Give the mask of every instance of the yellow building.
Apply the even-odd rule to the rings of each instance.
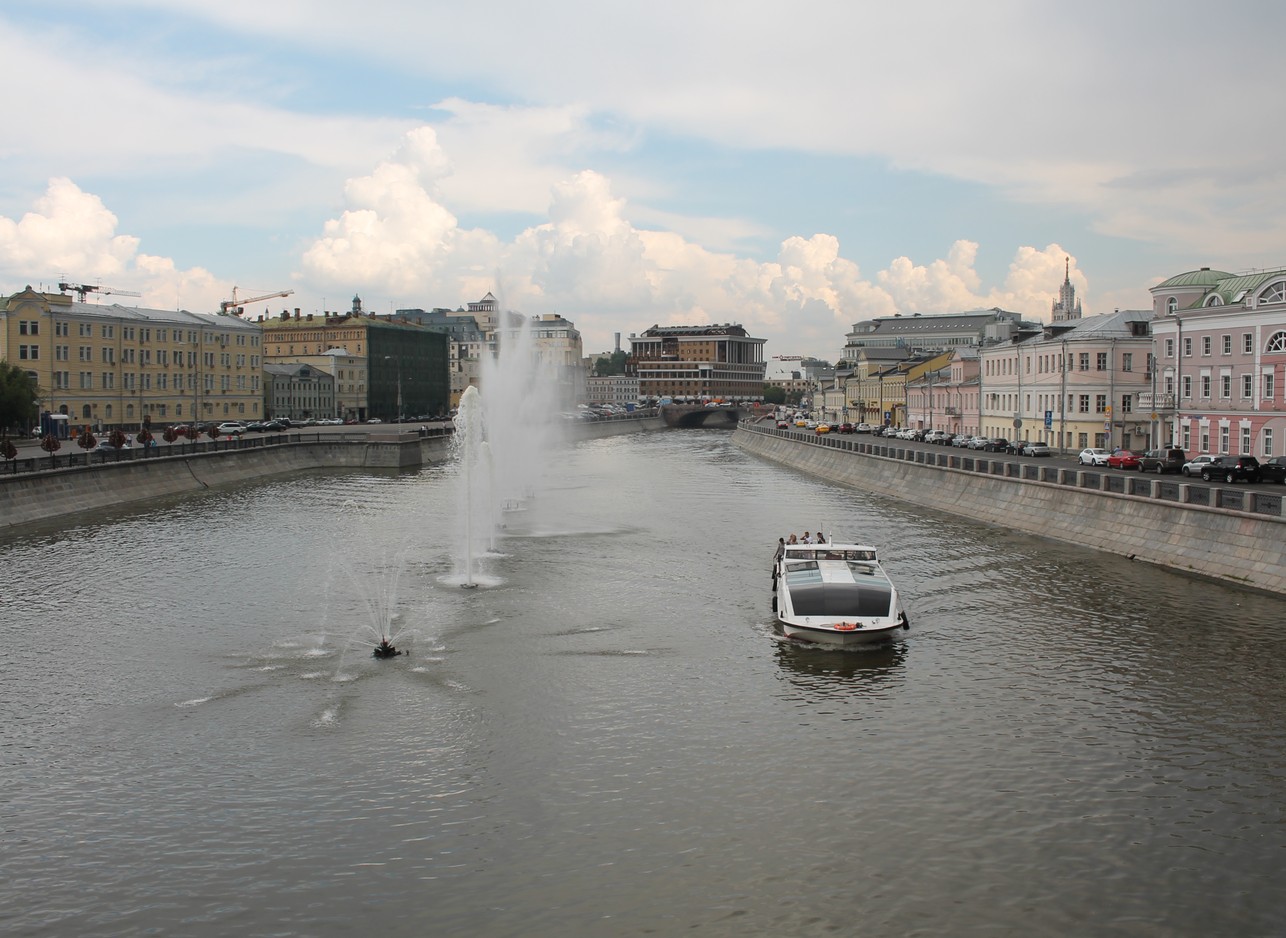
[[[32,374],[39,387],[41,413],[62,414],[73,428],[86,425],[98,430],[199,421],[252,420],[262,417],[262,359],[259,327],[233,316],[86,303],[70,295],[42,293],[28,288],[0,300],[0,357]]]

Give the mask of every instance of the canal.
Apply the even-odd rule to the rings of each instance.
[[[513,511],[473,590],[457,587],[459,478],[451,465],[402,474],[340,473],[267,481],[0,538],[0,695],[3,839],[0,866],[0,930],[12,935],[670,935],[1280,935],[1286,928],[1279,873],[1286,844],[1286,601],[836,488],[735,449],[725,431],[687,430],[617,436],[567,447],[525,510]],[[827,652],[782,642],[771,624],[769,565],[778,536],[817,530],[876,543],[912,615],[905,640],[877,652]],[[408,655],[375,662],[364,643],[384,628]]]

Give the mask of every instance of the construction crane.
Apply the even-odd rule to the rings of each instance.
[[[66,282],[59,282],[58,289],[62,292],[74,291],[78,294],[80,302],[85,302],[86,294],[91,292],[103,295],[112,295],[140,297],[141,293],[110,288],[105,288],[98,285],[82,284],[77,284]]]
[[[234,312],[239,314],[242,306],[246,304],[279,297],[285,297],[293,294],[293,290],[281,291],[254,297],[242,299],[238,299],[237,294],[238,287],[234,286],[232,290],[232,299],[220,302],[220,313]]]
[[[790,361],[802,361],[805,356],[795,355],[775,355],[771,357],[775,360]]]

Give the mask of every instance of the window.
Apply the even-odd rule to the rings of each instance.
[[[1243,346],[1242,350],[1244,354],[1253,354],[1253,333],[1243,333]]]
[[[19,360],[39,360],[39,346],[35,345],[19,345]]]
[[[1089,411],[1090,398],[1088,394],[1079,395],[1078,412],[1083,413],[1088,413]]]
[[[1208,373],[1201,376],[1201,399],[1209,399],[1211,395],[1211,377]]]
[[[1286,301],[1286,281],[1279,281],[1272,284],[1261,293],[1258,298],[1258,304],[1281,303]]]
[[[1240,454],[1250,454],[1251,450],[1251,429],[1247,426],[1242,426],[1240,430]]]
[[[1122,371],[1127,372],[1132,372],[1132,360],[1133,356],[1132,353],[1123,353],[1122,358]]]
[[[1164,357],[1173,359],[1175,350],[1175,340],[1167,337],[1164,341]]]
[[[1250,399],[1253,395],[1253,375],[1248,373],[1242,376],[1242,390],[1241,397],[1244,399]]]
[[[1102,414],[1107,412],[1107,395],[1100,394],[1095,396],[1095,413]]]
[[[1108,366],[1108,354],[1105,352],[1099,352],[1096,356],[1096,371],[1106,371]]]
[[[1271,372],[1266,372],[1261,376],[1263,391],[1263,400],[1273,400],[1275,393],[1275,375]]]
[[[1286,352],[1286,331],[1280,331],[1275,333],[1270,337],[1265,350],[1268,352]]]
[[[1089,353],[1079,353],[1079,369],[1082,371],[1089,371]]]
[[[1212,336],[1202,336],[1201,339],[1202,356],[1205,357],[1212,355]]]
[[[1230,453],[1230,428],[1227,426],[1221,426],[1219,431],[1220,437],[1220,453]]]
[[[1127,394],[1121,398],[1120,411],[1123,414],[1128,414],[1132,412],[1133,395]]]
[[[1166,305],[1167,313],[1172,315],[1177,312],[1177,298],[1171,297],[1167,299]]]
[[[1220,377],[1220,398],[1226,400],[1231,398],[1232,394],[1232,375],[1229,373],[1223,373]]]
[[[1229,334],[1225,334],[1221,337],[1222,349],[1222,355],[1230,355],[1232,352],[1232,336]]]
[[[1263,453],[1265,457],[1271,457],[1273,453],[1274,436],[1272,428],[1265,428],[1263,432]]]
[[[1184,357],[1191,357],[1193,348],[1192,339],[1190,336],[1183,339],[1183,353]]]

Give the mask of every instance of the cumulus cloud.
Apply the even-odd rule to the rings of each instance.
[[[495,291],[507,307],[532,315],[555,311],[576,322],[589,350],[609,348],[611,334],[637,332],[653,324],[739,322],[783,352],[834,357],[854,321],[901,312],[944,312],[997,306],[1047,320],[1069,256],[1059,244],[1017,250],[1004,283],[987,287],[975,268],[979,245],[964,239],[951,244],[944,258],[920,264],[901,256],[870,278],[844,256],[838,237],[824,233],[786,238],[773,260],[762,261],[707,249],[676,234],[637,227],[629,218],[629,206],[603,174],[584,170],[552,186],[544,222],[528,227],[507,243],[485,230],[463,228],[436,196],[448,164],[427,127],[387,161],[346,187],[348,207],[303,254],[302,280],[321,287],[418,297],[414,305],[454,305]],[[1084,295],[1086,278],[1072,265],[1072,281]]]
[[[186,301],[193,310],[212,310],[230,288],[199,267],[180,271],[171,259],[139,253],[140,238],[117,233],[118,219],[97,196],[83,191],[68,178],[53,178],[31,210],[15,221],[0,215],[0,280],[25,286],[39,280],[47,290],[63,279],[144,293],[140,304],[163,308],[177,308]]]

